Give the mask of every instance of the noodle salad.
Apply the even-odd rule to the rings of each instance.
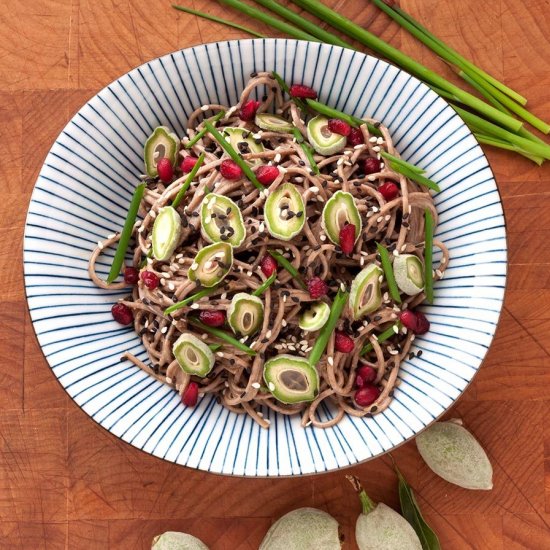
[[[415,353],[410,350],[415,336],[429,331],[429,321],[416,307],[425,300],[433,301],[433,281],[442,278],[449,259],[445,245],[433,238],[437,215],[431,191],[439,191],[437,184],[424,176],[421,169],[399,158],[387,127],[374,120],[353,117],[318,102],[315,90],[299,84],[289,86],[275,73],[253,73],[235,106],[204,104],[189,116],[187,134],[181,140],[165,126],[156,128],[144,146],[145,174],[136,188],[123,230],[98,243],[90,258],[89,273],[94,283],[105,290],[131,287],[131,295],[112,306],[113,317],[121,324],[134,326],[150,358],[146,363],[128,352],[123,356],[153,377],[178,391],[185,406],[194,406],[202,395],[214,394],[218,402],[233,412],[249,414],[260,426],[268,428],[267,408],[285,415],[301,415],[302,426],[330,427],[347,415],[364,416],[382,412],[391,402],[401,362]],[[96,261],[107,247],[117,247],[108,279],[104,280],[96,272]],[[438,267],[432,264],[432,246],[442,250]],[[133,247],[132,261],[125,260],[129,247]]]

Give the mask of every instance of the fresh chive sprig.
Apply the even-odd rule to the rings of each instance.
[[[216,291],[218,287],[212,287],[201,290],[190,296],[181,301],[174,304],[165,309],[164,314],[169,315],[175,311],[195,302],[204,297],[210,295]]]
[[[228,343],[234,347],[248,354],[248,355],[255,356],[256,352],[251,348],[238,340],[226,332],[218,328],[208,326],[203,323],[197,319],[190,317],[187,320],[189,324],[190,324],[213,336],[214,336]]]
[[[252,295],[258,297],[262,295],[273,283],[276,279],[277,274],[276,271],[270,275],[255,291],[253,291]]]
[[[189,187],[203,163],[205,158],[205,154],[201,153],[192,169],[189,173],[184,183],[178,192],[172,203],[172,208],[177,208],[183,198]]]
[[[269,250],[268,252],[277,262],[280,265],[287,271],[291,274],[294,279],[298,282],[303,289],[307,289],[307,286],[303,279],[299,273],[289,261],[281,254],[273,250]]]
[[[392,298],[396,303],[401,303],[401,298],[400,294],[395,278],[389,252],[384,246],[377,242],[377,249],[380,256],[382,266],[388,286],[389,291]]]
[[[393,336],[397,334],[401,324],[398,322],[393,325],[385,330],[377,336],[377,340],[379,343],[383,343]],[[362,348],[360,352],[360,357],[373,350],[373,345],[369,342]]]
[[[208,131],[204,126],[193,138],[186,143],[184,147],[188,149],[192,148]],[[213,117],[208,120],[213,123],[218,121],[225,115],[225,111],[222,110]]]

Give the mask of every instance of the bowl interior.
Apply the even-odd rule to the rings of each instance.
[[[24,245],[25,281],[29,307],[37,337],[55,376],[77,404],[101,425],[125,441],[153,455],[188,466],[219,473],[252,476],[281,476],[322,472],[352,465],[384,453],[414,436],[451,406],[475,375],[492,340],[501,309],[506,277],[506,247],[504,219],[496,184],[484,154],[466,126],[445,101],[412,76],[374,57],[333,46],[281,39],[220,42],[179,51],[140,66],[103,89],[74,116],[53,145],[38,178],[29,208]],[[87,276],[88,257],[98,241],[121,228],[138,175],[143,172],[142,146],[153,128],[163,123],[182,136],[189,113],[204,103],[235,104],[251,72],[275,69],[288,81],[307,84],[319,91],[320,100],[348,113],[376,118],[389,127],[400,155],[423,168],[443,189],[435,198],[440,220],[436,236],[450,248],[451,262],[444,279],[435,284],[435,305],[424,307],[433,330],[415,340],[415,350],[423,354],[403,363],[391,407],[372,418],[346,417],[332,429],[300,428],[299,419],[266,412],[272,427],[264,431],[248,417],[231,413],[206,396],[195,409],[184,409],[177,394],[119,357],[126,349],[145,360],[147,355],[134,331],[116,324],[111,317],[110,306],[124,293],[97,289]],[[98,269],[106,276],[113,252],[104,255]],[[329,418],[332,411],[322,407],[321,416]]]

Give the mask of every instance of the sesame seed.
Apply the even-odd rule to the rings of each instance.
[[[387,221],[389,221],[391,219],[391,215],[386,215],[384,219]]]
[[[378,137],[377,141],[375,142],[379,145],[383,144],[385,140],[383,139],[385,138],[379,137]]]
[[[435,274],[440,278],[442,277],[443,273],[440,271],[442,270],[436,269]]]
[[[399,328],[396,323],[394,326],[393,324],[393,328],[392,326],[394,332],[397,334],[399,332]]]
[[[201,110],[204,112],[209,110],[209,106],[207,105],[203,105],[202,107],[201,105]]]
[[[261,385],[259,384],[261,383],[255,382],[251,384],[252,387],[256,389],[260,389]]]
[[[268,385],[268,387],[270,391],[274,391],[276,388],[275,384],[273,382],[269,382]]]
[[[394,251],[393,249],[393,255],[397,257],[398,255],[399,257],[399,252],[396,248]]]
[[[198,269],[199,266],[197,262],[193,262],[190,268],[191,270],[195,270]]]
[[[369,142],[372,143],[376,143],[377,141],[377,137],[375,136],[373,136],[369,138]]]
[[[324,242],[325,240],[326,242],[326,237],[327,239],[326,235],[322,234],[321,234],[319,238],[320,238],[320,240]]]
[[[334,360],[332,356],[328,356],[327,361],[329,365],[333,366],[334,364]]]
[[[197,309],[201,306],[198,305],[200,304],[194,303],[190,306],[192,310],[193,309]]]
[[[371,175],[367,177],[368,181],[374,182],[376,179],[376,177]]]
[[[281,323],[283,327],[286,327],[288,323],[287,322],[287,321],[283,319]]]
[[[376,221],[378,222],[376,223],[380,223],[382,222],[384,218],[383,216],[379,216]]]
[[[222,358],[224,357],[224,353],[220,351],[218,351],[217,354],[218,357]]]
[[[100,250],[103,250],[104,246],[102,242],[100,240],[99,242],[98,240],[97,245]]]
[[[172,384],[172,382],[173,382],[171,378],[167,377],[165,378],[167,379],[165,379],[168,384]]]
[[[318,194],[319,192],[319,188],[316,186],[312,186],[308,189],[315,194]]]
[[[168,328],[169,327],[164,326],[166,327],[164,327],[161,329],[161,333],[164,334],[167,332]]]
[[[340,166],[343,164],[344,160],[345,159],[341,158],[337,161],[337,165]]]
[[[272,331],[270,330],[268,330],[265,336],[269,339],[271,337],[272,333]]]
[[[281,161],[281,157],[282,158],[280,153],[277,153],[273,160],[274,160],[274,163],[279,163]]]

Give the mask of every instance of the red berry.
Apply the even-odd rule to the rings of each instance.
[[[378,159],[374,157],[368,157],[364,162],[364,171],[367,175],[376,173],[380,172],[381,166],[381,161]]]
[[[140,276],[141,279],[146,287],[150,289],[156,289],[159,285],[160,281],[158,276],[154,273],[150,271],[143,271]]]
[[[129,284],[133,284],[132,285],[137,283],[139,279],[139,273],[137,269],[133,267],[126,267],[124,271],[124,281]]]
[[[253,100],[248,100],[241,108],[239,114],[239,118],[244,121],[250,121],[254,120],[257,111],[261,102]]]
[[[424,334],[430,330],[430,324],[426,317],[423,313],[419,312],[414,312],[410,310],[404,310],[400,315],[400,321],[406,328],[414,333],[419,335]]]
[[[364,144],[364,140],[362,132],[359,128],[352,128],[347,138],[347,144],[350,146],[354,146]]]
[[[420,335],[424,334],[428,332],[430,328],[430,324],[428,320],[424,314],[418,311],[416,313],[417,319],[416,330],[416,334]]]
[[[328,129],[332,132],[336,133],[343,136],[349,136],[352,129],[350,125],[346,122],[342,120],[338,119],[330,119],[328,122]]]
[[[279,175],[279,170],[276,166],[262,165],[256,170],[255,174],[257,179],[262,185],[267,186],[271,184]]]
[[[378,187],[378,190],[382,195],[386,201],[390,201],[396,198],[399,194],[399,189],[395,182],[387,181]]]
[[[199,388],[198,383],[191,381],[183,393],[181,398],[184,405],[189,406],[187,407],[192,407],[196,405],[198,398]]]
[[[381,391],[378,387],[372,384],[364,384],[361,388],[356,391],[354,398],[357,405],[361,407],[367,407],[371,405],[377,400],[380,395]]]
[[[321,297],[325,295],[328,291],[328,286],[326,282],[319,277],[312,277],[307,283],[308,290],[312,298],[316,299]]]
[[[192,156],[186,156],[181,163],[180,168],[183,173],[188,173],[192,170],[198,159],[196,157]]]
[[[345,333],[341,331],[336,331],[335,336],[335,350],[339,352],[346,353],[351,353],[354,349],[355,345],[353,340],[350,336]]]
[[[261,259],[260,266],[262,271],[267,278],[277,271],[278,264],[276,260],[272,256],[268,254]]]
[[[344,254],[348,255],[352,254],[356,238],[356,228],[354,224],[346,224],[340,229],[339,236],[339,241],[341,249]]]
[[[130,325],[133,321],[133,315],[131,310],[126,304],[117,303],[112,306],[111,311],[113,318],[119,323],[123,325]]]
[[[202,310],[199,315],[199,320],[205,324],[212,327],[219,327],[224,325],[226,319],[226,315],[224,311],[218,310]]]
[[[377,375],[376,370],[372,367],[368,365],[363,365],[356,370],[356,378],[355,382],[357,387],[360,388],[364,386],[365,384],[369,384],[375,381]]]
[[[290,87],[290,96],[297,98],[304,98],[317,99],[317,92],[310,87],[303,85],[295,84]]]
[[[234,161],[229,159],[226,159],[221,163],[220,168],[220,172],[223,177],[229,180],[236,180],[241,178],[243,174],[241,167]]]
[[[160,179],[165,183],[171,183],[174,173],[173,167],[170,159],[164,157],[159,159],[157,163],[157,171]]]

